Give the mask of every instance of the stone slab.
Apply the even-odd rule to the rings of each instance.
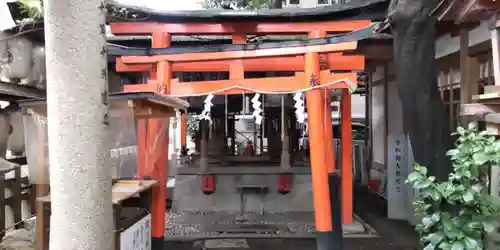
[[[178,240],[215,239],[220,239],[233,238],[231,239],[246,238],[314,238],[314,220],[312,212],[296,212],[274,213],[266,213],[262,215],[258,213],[229,213],[213,212],[207,213],[185,212],[175,213],[169,211],[166,215],[166,222],[165,239],[174,241]],[[355,219],[353,223],[343,225],[344,237],[376,237],[375,231],[368,225],[355,215]]]

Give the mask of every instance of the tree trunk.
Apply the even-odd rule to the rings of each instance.
[[[410,136],[415,162],[429,168],[429,173],[441,179],[446,178],[451,169],[451,164],[445,152],[454,145],[449,128],[449,117],[446,112],[446,108],[441,99],[437,84],[437,74],[435,68],[435,60],[436,20],[429,14],[437,4],[437,0],[392,0],[389,10],[389,18],[394,38],[394,61],[398,90],[402,104],[403,112],[403,128]]]
[[[66,1],[54,0],[46,0],[44,4],[47,75],[48,127],[51,197],[52,201],[50,243],[50,250],[78,250],[82,249],[103,250],[114,250],[113,216],[111,196],[111,175],[109,157],[107,114],[107,64],[106,59],[104,29],[105,9],[101,0],[70,0]]]

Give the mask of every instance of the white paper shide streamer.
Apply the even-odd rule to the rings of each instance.
[[[212,101],[213,97],[214,97],[212,93],[209,93],[204,102],[204,109],[201,114],[200,117],[202,119],[206,120],[211,121],[211,107],[213,106]]]
[[[207,93],[199,93],[195,95],[168,95],[174,97],[201,96],[208,95],[205,100],[204,110],[202,112],[198,117],[201,119],[209,120],[211,123],[211,118],[210,113],[212,105],[213,93],[219,93],[234,89],[239,89],[243,91],[252,92],[256,93],[251,101],[254,109],[253,115],[255,118],[256,125],[261,125],[263,118],[261,114],[263,110],[261,108],[262,103],[259,100],[261,94],[277,95],[294,94],[295,105],[294,106],[296,109],[295,113],[297,118],[297,122],[301,124],[305,124],[305,110],[303,96],[305,92],[316,89],[321,88],[326,88],[329,86],[340,84],[344,84],[348,89],[351,94],[354,93],[357,87],[357,84],[352,82],[350,79],[346,78],[331,82],[326,84],[314,86],[300,90],[280,92],[264,92],[254,89],[238,86],[233,86],[221,89],[215,90],[211,92]]]
[[[303,124],[305,121],[305,109],[304,105],[303,98],[302,99],[303,93],[301,92],[297,92],[294,96],[295,104],[294,106],[296,110],[295,111],[296,116],[297,120],[298,123]]]
[[[263,104],[259,101],[260,95],[259,93],[256,93],[254,97],[253,97],[251,101],[253,109],[254,109],[253,113],[254,119],[255,117],[255,122],[257,125],[261,125],[263,118],[261,114],[262,113],[261,104]]]

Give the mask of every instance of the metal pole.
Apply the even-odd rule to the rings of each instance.
[[[284,97],[282,94],[281,99],[281,139],[283,142],[285,135],[285,106]]]
[[[200,141],[200,168],[201,172],[205,174],[208,170],[208,143],[209,135],[210,125],[209,121],[205,120],[201,120],[200,123],[200,132],[201,136]]]
[[[262,111],[263,121],[260,126],[260,145],[259,147],[260,151],[260,155],[263,155],[264,151],[264,145],[263,141],[264,133],[264,123],[268,120],[266,119],[265,118],[265,97],[266,96],[262,95]]]
[[[226,94],[225,96],[225,113],[224,117],[225,125],[225,138],[227,138],[228,132],[228,121],[227,117],[228,113],[228,98]]]
[[[288,124],[286,120],[285,105],[285,97],[283,94],[281,97],[281,139],[282,143],[281,162],[281,166],[282,170],[286,172],[287,171],[289,170],[291,166],[290,162],[289,143],[289,137],[287,129],[288,129]]]
[[[500,28],[496,27],[491,30],[492,55],[493,59],[493,69],[494,75],[495,85],[500,85]]]
[[[224,123],[225,132],[224,133],[224,151],[223,156],[225,160],[227,153],[229,147],[228,146],[228,97],[229,96],[225,95],[225,103],[224,101],[225,106]],[[233,146],[232,144],[231,146]]]

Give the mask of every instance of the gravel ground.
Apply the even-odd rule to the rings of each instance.
[[[373,199],[366,194],[363,190],[357,190],[356,196],[355,213],[377,231],[379,238],[346,238],[344,241],[344,250],[417,250],[417,238],[411,226],[404,222],[387,220],[385,212],[386,207],[378,207],[374,205]],[[164,249],[189,250],[211,249],[220,250],[316,250],[316,246],[315,239],[248,239],[246,240],[213,240],[203,243],[193,244],[193,242],[167,242]],[[180,213],[172,213],[168,215],[167,228],[167,232],[178,235],[187,235],[201,232],[206,230],[200,224],[194,223],[200,219],[200,217],[209,218],[220,224],[232,223],[239,218],[239,213],[235,214],[227,214],[219,216],[208,216],[200,213],[193,216],[188,216],[191,223],[188,227],[176,225],[176,220],[187,215]],[[294,225],[287,223],[285,225],[293,231],[302,232],[311,230],[312,225],[304,224],[305,221],[298,221],[295,225],[308,225],[304,227],[294,228]],[[263,217],[263,220],[278,221],[283,220],[283,214],[270,214]],[[259,221],[244,221],[247,222],[261,224],[263,223],[262,219]],[[311,218],[303,218],[306,220]]]
[[[285,240],[247,240],[244,242],[244,246],[238,246],[238,244],[243,244],[234,240],[228,241],[229,245],[218,244],[218,245],[212,247],[205,244],[205,247],[194,247],[192,243],[177,243],[171,242],[167,243],[164,249],[187,250],[201,250],[199,249],[208,250],[212,249],[215,250],[316,250],[316,243],[314,239],[306,239],[298,240],[289,239]],[[344,250],[415,250],[416,248],[384,242],[380,240],[366,239],[348,239],[344,241]]]

